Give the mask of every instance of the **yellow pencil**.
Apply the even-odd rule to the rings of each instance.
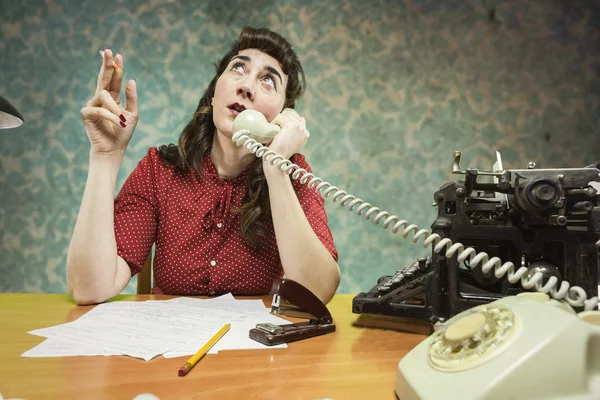
[[[216,342],[220,339],[228,332],[230,328],[230,324],[227,324],[217,332],[199,351],[186,362],[184,366],[179,369],[178,374],[180,376],[185,376],[197,363],[213,346]]]

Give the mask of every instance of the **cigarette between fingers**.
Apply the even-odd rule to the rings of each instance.
[[[115,62],[113,59],[112,64],[113,67],[117,73],[122,74],[123,71],[122,70]],[[101,56],[104,57],[104,51],[100,51]]]

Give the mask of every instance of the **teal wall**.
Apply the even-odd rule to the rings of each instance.
[[[376,205],[428,229],[436,214],[431,205],[434,191],[451,178],[450,169],[453,150],[463,151],[463,167],[491,168],[495,150],[501,151],[506,167],[524,167],[532,159],[540,167],[578,167],[600,160],[600,8],[597,1],[549,0],[527,1],[442,0],[368,1],[202,1],[130,0],[126,1],[34,0],[0,0],[0,95],[7,97],[26,116],[24,127],[0,132],[0,292],[66,292],[65,267],[67,249],[85,184],[89,145],[78,111],[93,93],[100,61],[99,50],[107,46],[126,55],[126,78],[137,78],[141,117],[119,176],[118,188],[148,147],[176,141],[213,73],[213,64],[245,25],[270,27],[288,38],[295,46],[305,66],[310,87],[298,110],[306,119],[312,136],[303,152],[318,175]],[[379,276],[390,273],[430,251],[397,237],[328,201],[327,210],[340,258],[342,280],[339,292],[354,293],[371,288]],[[126,291],[134,292],[134,280]]]

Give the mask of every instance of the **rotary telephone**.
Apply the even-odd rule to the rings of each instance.
[[[372,205],[304,170],[265,146],[279,131],[279,127],[268,123],[262,114],[254,110],[245,110],[234,120],[232,140],[239,146],[244,146],[256,155],[311,188],[377,225],[381,220],[383,229],[390,227],[394,234],[401,232],[403,239],[412,233],[414,243],[423,238],[425,247],[432,245],[435,253],[451,258],[457,252],[459,259],[470,259],[471,268],[481,263],[484,269],[501,279],[505,274],[512,283],[518,275],[523,286],[537,292],[526,292],[504,298],[466,310],[435,326],[435,332],[405,356],[398,365],[395,390],[400,400],[452,398],[469,399],[596,399],[600,398],[600,314],[597,296],[589,299],[583,289],[563,281],[559,285],[556,278],[545,279],[539,272],[527,277],[511,263],[503,263],[496,257],[490,259],[488,255],[430,232]],[[584,307],[585,311],[576,314],[572,307]],[[296,112],[287,108],[284,112]]]

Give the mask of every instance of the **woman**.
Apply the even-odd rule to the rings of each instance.
[[[140,271],[153,243],[156,244],[154,263],[154,292],[179,295],[264,294],[269,292],[273,279],[283,275],[304,285],[326,304],[333,296],[340,280],[337,253],[329,230],[321,196],[231,141],[233,120],[242,109],[254,109],[264,114],[267,120],[280,126],[280,132],[269,145],[271,149],[310,171],[304,157],[296,153],[306,142],[309,136],[304,119],[280,114],[283,108],[292,108],[305,89],[304,73],[296,54],[284,38],[266,29],[255,29],[246,27],[216,67],[216,74],[202,97],[192,118],[181,134],[177,145],[149,149],[114,199],[117,173],[138,120],[138,106],[135,80],[128,81],[125,88],[126,108],[119,101],[122,82],[123,57],[106,49],[95,95],[81,111],[91,146],[88,177],[67,260],[67,278],[69,292],[78,304],[100,303],[121,292],[134,274]]]

